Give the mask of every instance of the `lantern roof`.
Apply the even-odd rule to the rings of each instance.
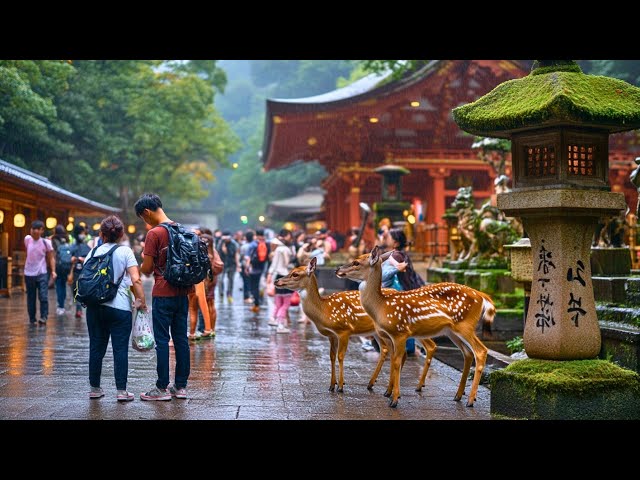
[[[562,125],[600,128],[612,133],[640,128],[640,89],[624,81],[608,77],[584,74],[576,62],[564,60],[543,60],[534,62],[531,72],[524,78],[506,81],[476,101],[453,109],[453,118],[461,129],[473,134],[492,137],[510,138],[512,133],[537,128]]]

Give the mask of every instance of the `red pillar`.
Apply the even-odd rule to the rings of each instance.
[[[360,197],[360,187],[352,186],[350,189],[349,220],[349,224],[346,228],[350,228],[353,226],[360,226],[360,213],[359,209]]]
[[[429,223],[437,223],[439,224],[444,222],[442,218],[445,212],[445,178],[449,176],[450,171],[441,167],[436,170],[429,170],[429,174],[432,179],[432,186],[429,197],[428,214],[427,216]]]

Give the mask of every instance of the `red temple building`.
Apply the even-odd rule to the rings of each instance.
[[[323,204],[325,221],[330,229],[342,232],[360,224],[359,202],[375,203],[381,196],[381,177],[372,171],[390,162],[408,168],[412,173],[403,178],[403,200],[410,202],[421,224],[443,224],[442,215],[453,200],[459,187],[472,185],[477,204],[484,203],[494,192],[495,171],[471,147],[474,137],[460,130],[452,119],[451,110],[460,105],[474,101],[504,81],[525,76],[530,71],[524,62],[505,60],[434,60],[408,77],[392,81],[389,74],[370,75],[348,86],[325,94],[304,98],[267,100],[265,137],[262,151],[265,170],[279,168],[296,162],[317,160],[329,173],[321,185],[326,191]],[[637,192],[628,179],[634,164],[633,159],[640,154],[640,137],[632,133],[611,136],[610,155],[610,183],[614,191],[623,191],[629,205],[635,205]],[[506,172],[510,177],[510,157]]]

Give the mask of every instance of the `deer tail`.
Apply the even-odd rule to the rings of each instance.
[[[492,330],[491,331],[492,326],[496,313],[496,309],[491,299],[488,295],[482,294],[483,300],[482,311],[480,317],[481,322],[482,320],[482,331],[483,335],[486,333],[491,334]]]

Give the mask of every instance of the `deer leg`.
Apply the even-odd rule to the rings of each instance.
[[[460,401],[464,393],[465,388],[472,361],[474,356],[472,351],[467,347],[463,341],[454,334],[450,334],[449,338],[461,351],[463,355],[464,359],[464,364],[461,378],[457,392],[454,398],[455,401]]]
[[[348,334],[343,337],[338,337],[338,350],[337,354],[338,356],[339,370],[339,374],[338,387],[337,391],[341,393],[343,392],[344,380],[344,359],[346,351],[348,346],[349,340]]]
[[[481,375],[486,363],[487,353],[488,349],[482,343],[475,335],[473,332],[468,338],[469,342],[471,345],[475,358],[475,371],[471,391],[468,398],[467,407],[473,407],[476,397]]]
[[[431,339],[426,338],[421,340],[421,342],[425,349],[427,353],[426,359],[423,368],[416,391],[421,392],[423,387],[425,383],[426,378],[431,362],[433,356],[436,350],[436,343]]]
[[[329,391],[333,392],[335,390],[336,380],[335,367],[335,363],[338,345],[338,339],[332,335],[329,336],[330,344],[330,350],[331,372],[331,381]]]
[[[375,383],[383,365],[387,354],[390,349],[386,340],[382,340],[382,338],[378,336],[375,336],[376,340],[377,340],[380,347],[380,352],[378,362],[367,387],[368,390],[372,390]]]
[[[387,342],[387,345],[390,350],[391,354],[391,358],[390,363],[391,364],[390,371],[390,375],[388,385],[386,390],[384,394],[385,397],[390,397],[392,392],[395,375],[395,372],[393,368],[393,357],[395,350],[395,346],[392,338],[388,337],[385,341]]]
[[[392,408],[397,407],[398,400],[400,396],[400,375],[403,361],[406,357],[406,338],[403,338],[394,340],[394,350],[392,360],[393,386],[391,398],[389,405]]]

